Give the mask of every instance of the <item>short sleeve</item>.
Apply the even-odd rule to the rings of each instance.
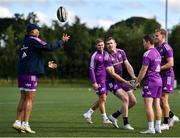
[[[122,50],[121,53],[123,60],[123,61],[127,60],[127,56],[124,50]]]
[[[150,62],[150,59],[148,55],[149,53],[149,51],[148,51],[144,53],[143,58],[142,65],[149,66]]]
[[[170,58],[173,57],[173,51],[171,47],[167,44],[164,45],[165,50],[165,54],[166,58]]]

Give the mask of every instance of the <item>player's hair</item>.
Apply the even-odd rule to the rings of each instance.
[[[154,35],[153,34],[149,34],[147,35],[146,35],[142,38],[146,41],[144,42],[148,42],[149,41],[152,46],[154,43]]]
[[[96,41],[96,45],[97,44],[101,42],[104,42],[104,40],[100,38],[99,37]]]
[[[167,33],[165,29],[161,28],[158,29],[156,29],[155,32],[159,32],[160,34],[165,36],[165,38]]]
[[[111,40],[115,40],[114,41],[116,40],[112,37],[108,37],[106,40],[106,42]]]

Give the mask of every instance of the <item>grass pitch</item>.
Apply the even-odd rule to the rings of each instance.
[[[129,115],[129,121],[135,129],[134,131],[129,131],[122,129],[122,116],[119,117],[119,124],[120,128],[117,129],[110,125],[103,126],[101,116],[99,110],[98,110],[93,114],[92,119],[94,123],[90,124],[86,123],[82,115],[90,106],[97,98],[96,94],[88,88],[84,87],[74,87],[70,86],[65,88],[61,87],[39,87],[37,91],[34,105],[33,110],[31,116],[30,124],[32,129],[36,131],[36,134],[21,134],[12,129],[12,123],[14,122],[16,114],[16,108],[18,103],[19,97],[19,92],[18,88],[14,87],[0,87],[0,98],[1,96],[0,105],[0,137],[180,137],[180,122],[176,124],[173,128],[168,131],[165,131],[161,134],[149,135],[145,135],[139,134],[139,130],[140,131],[147,128],[147,122],[144,107],[143,101],[140,90],[136,90],[135,93],[138,102],[136,106],[130,110]],[[117,110],[121,103],[115,96],[110,93],[109,92],[107,100],[107,113],[108,115]],[[180,107],[179,103],[180,95],[180,91],[176,90],[170,97],[170,102],[171,108],[180,118]]]

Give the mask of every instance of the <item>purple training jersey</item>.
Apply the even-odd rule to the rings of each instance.
[[[103,52],[97,51],[91,56],[90,69],[90,78],[92,82],[92,83],[96,83],[100,86],[99,87],[97,91],[97,94],[101,94],[106,93],[106,73],[104,63],[104,56],[106,52]]]
[[[127,57],[124,51],[125,50],[119,49],[117,49],[116,53],[110,53],[105,56],[105,66],[106,68],[110,66],[113,66],[115,71],[115,73],[116,73],[122,77],[123,71],[124,61],[127,60]],[[108,73],[107,78],[108,80],[112,80],[113,79]]]
[[[96,51],[91,57],[90,68],[90,76],[92,83],[103,81],[107,80],[106,79],[106,73],[104,63],[104,54],[105,52]]]
[[[161,75],[163,83],[163,90],[169,93],[170,91],[171,93],[174,89],[174,79],[175,75],[174,74],[173,67],[169,68],[171,69],[161,71]],[[165,65],[167,63],[167,59],[173,57],[173,50],[170,45],[166,42],[165,42],[160,45],[156,47],[156,48],[160,54],[162,59],[161,64],[161,66]]]
[[[162,80],[160,75],[160,71],[161,57],[159,53],[156,49],[157,48],[150,48],[149,50],[145,52],[143,56],[143,60],[142,65],[147,66],[148,66],[148,69],[144,78],[143,95],[143,97],[147,97],[160,98],[162,94]]]
[[[107,53],[105,56],[105,66],[106,68],[112,66],[114,67],[115,73],[116,73],[120,76],[122,77],[123,73],[124,63],[125,60],[127,60],[127,57],[125,52],[121,49],[117,49],[116,53]],[[115,94],[118,89],[122,89],[127,92],[128,91],[130,90],[129,87],[128,87],[124,84],[119,82],[113,78],[112,77],[110,74],[107,74],[107,86],[108,90],[112,91]]]

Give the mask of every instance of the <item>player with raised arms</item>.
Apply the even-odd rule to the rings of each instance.
[[[38,80],[40,76],[40,75],[44,73],[44,62],[42,54],[43,51],[55,51],[59,49],[63,44],[69,40],[70,36],[66,35],[68,34],[63,34],[62,39],[53,44],[49,44],[41,39],[39,38],[40,30],[39,26],[36,24],[28,24],[26,29],[27,33],[24,38],[22,45],[22,47],[20,47],[19,53],[18,74],[18,84],[21,94],[21,95],[17,109],[17,114],[16,119],[12,127],[18,131],[19,132],[35,133],[36,132],[31,129],[29,122],[35,96],[36,89],[38,84]],[[56,64],[52,63],[52,61],[51,60],[48,64],[50,68],[56,68],[57,66]]]

